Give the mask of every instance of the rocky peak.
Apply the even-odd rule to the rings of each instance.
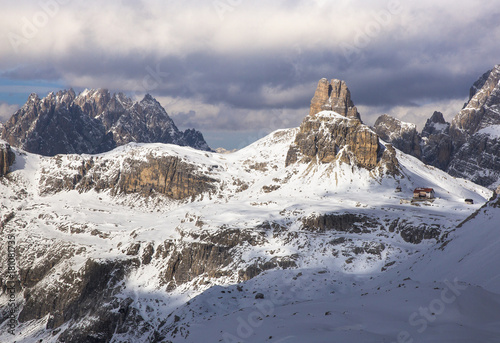
[[[154,99],[148,92],[144,97],[142,101],[145,102],[157,102],[156,99]]]
[[[441,112],[435,111],[431,117],[429,118],[427,122],[434,123],[445,124],[447,123],[444,118],[443,114]]]
[[[385,114],[378,117],[373,128],[373,129],[382,140],[393,145],[393,146],[407,154],[409,154],[418,158],[421,158],[421,152],[420,143],[421,139],[415,124],[404,122],[387,114]]]
[[[350,92],[346,84],[343,80],[333,79],[329,82],[326,78],[322,78],[318,83],[314,96],[311,101],[310,110],[309,115],[314,115],[322,111],[333,111],[345,117],[360,119],[360,116],[353,102],[352,103]]]
[[[465,178],[484,186],[494,189],[498,184],[500,177],[500,138],[497,131],[500,126],[500,65],[496,65],[493,69],[482,75],[471,88],[469,101],[453,120],[449,130],[453,146],[453,156],[446,170],[450,175]]]
[[[1,130],[1,137],[11,144],[31,152],[50,156],[62,153],[98,153],[110,150],[117,146],[132,142],[153,143],[167,143],[190,146],[202,150],[211,150],[200,132],[193,130],[183,132],[179,131],[160,103],[150,95],[146,95],[142,101],[136,102],[122,93],[112,94],[106,89],[87,89],[77,96],[71,88],[69,91],[50,92],[45,98],[41,99],[35,94],[30,95],[26,104],[14,114]]]
[[[377,134],[361,122],[359,115],[351,100],[349,91],[344,81],[336,80],[329,82],[325,79],[321,79],[311,102],[311,112],[303,121],[293,143],[289,148],[285,162],[286,166],[296,163],[331,163],[336,162],[345,163],[370,170],[381,167],[393,175],[398,173],[399,168],[394,149],[390,145],[388,149],[379,142]]]
[[[431,117],[427,120],[425,125],[422,131],[422,136],[424,137],[428,137],[431,135],[435,134],[444,133],[448,134],[450,125],[451,124],[446,122],[442,113],[437,111],[435,111]]]
[[[491,125],[496,125],[500,124],[500,65],[496,65],[493,69],[482,75],[474,84],[470,90],[470,98],[467,104],[453,120],[452,125],[452,135],[462,143],[465,138],[460,136],[466,136],[471,135],[484,128]]]
[[[54,92],[41,99],[37,96],[31,95],[27,103],[16,112],[4,126],[1,136],[10,144],[30,152],[48,156],[59,154],[84,153],[98,153],[111,150],[116,146],[111,136],[107,135],[102,123],[86,114],[74,103],[75,95],[74,90]]]
[[[37,102],[41,100],[40,99],[37,93],[31,93],[28,98],[27,103],[33,102]]]
[[[105,109],[108,105],[111,99],[111,93],[106,89],[92,89],[90,90],[86,89],[75,98],[75,104],[79,106],[82,110],[90,116],[94,118],[100,115]]]
[[[421,134],[422,139],[421,144],[422,155],[421,158],[424,163],[434,166],[443,170],[445,170],[449,164],[452,157],[453,149],[452,141],[449,134],[450,124],[446,122],[442,113],[435,111],[431,117],[426,122]]]

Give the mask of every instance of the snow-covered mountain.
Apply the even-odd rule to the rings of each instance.
[[[421,137],[417,130],[417,128],[415,124],[404,122],[396,118],[394,118],[386,114],[379,116],[374,125],[373,129],[382,140],[392,144],[404,153],[409,154],[420,159],[422,158],[421,143]]]
[[[471,87],[469,100],[464,107],[454,118],[451,124],[446,122],[440,112],[435,112],[428,121],[420,134],[416,130],[411,124],[402,122],[387,115],[379,116],[373,130],[383,139],[403,151],[419,158],[424,162],[446,171],[451,175],[468,179],[491,189],[496,189],[500,184],[500,140],[500,64],[491,70],[481,76]]]
[[[0,298],[0,342],[232,342],[329,342],[333,341],[394,342],[424,341],[455,342],[494,342],[499,337],[500,283],[492,264],[498,257],[496,226],[498,199],[482,207],[493,192],[469,181],[453,177],[393,148],[384,142],[356,116],[349,116],[331,111],[308,114],[299,128],[278,130],[247,147],[231,154],[217,154],[169,144],[128,144],[102,154],[45,157],[14,149],[17,158],[8,175],[0,178],[0,234],[15,250],[15,255],[0,254],[2,294]],[[437,197],[428,201],[410,202],[415,187],[433,187]]]
[[[472,87],[470,93],[470,100],[457,116],[451,121],[450,134],[454,143],[454,152],[453,157],[447,169],[448,173],[455,176],[467,178],[475,182],[489,187],[493,189],[500,185],[500,65],[496,65],[491,71],[484,74]]]
[[[87,90],[78,95],[71,89],[67,91],[60,91],[56,93],[49,93],[45,98],[41,99],[35,94],[31,94],[26,104],[16,112],[1,130],[1,137],[12,145],[21,148],[26,151],[47,156],[52,156],[62,153],[101,153],[130,142],[155,143],[167,143],[188,146],[203,150],[210,150],[201,133],[193,129],[189,129],[183,132],[179,130],[161,105],[149,94],[145,96],[143,100],[136,102],[121,93],[111,95],[107,89]]]

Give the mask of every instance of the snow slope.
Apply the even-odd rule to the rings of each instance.
[[[239,244],[231,249],[232,263],[220,269],[221,277],[200,275],[168,292],[159,275],[166,269],[166,262],[161,260],[139,266],[127,275],[117,297],[133,299],[132,305],[150,325],[172,342],[412,342],[498,342],[500,305],[499,281],[490,275],[498,258],[498,237],[493,230],[496,214],[493,208],[452,232],[491,196],[490,191],[465,180],[454,178],[409,156],[398,152],[402,175],[395,178],[378,174],[336,161],[330,164],[294,164],[284,168],[286,153],[298,129],[279,130],[238,152],[223,155],[171,145],[155,144],[130,144],[94,157],[107,162],[109,175],[127,167],[127,161],[139,161],[151,156],[176,156],[199,167],[199,171],[217,180],[218,190],[189,200],[174,201],[158,197],[144,199],[134,195],[113,196],[108,192],[43,192],[43,175],[58,177],[72,174],[86,156],[70,155],[46,158],[18,151],[16,163],[9,178],[0,179],[1,220],[5,221],[9,213],[15,212],[15,220],[6,222],[4,232],[15,233],[17,244],[28,252],[23,258],[37,260],[34,252],[42,246],[52,249],[59,243],[82,248],[84,252],[57,264],[45,281],[48,293],[59,276],[68,270],[81,271],[87,259],[124,260],[135,243],[152,244],[156,250],[167,240],[179,247],[202,241],[201,235],[216,235],[225,227],[253,235],[258,244]],[[18,325],[14,338],[5,332],[5,323],[0,325],[0,342],[56,342],[60,334],[45,329],[48,316]],[[308,230],[303,221],[326,214],[361,216],[370,222],[357,230]],[[470,284],[439,315],[426,320],[426,328],[418,308],[437,303],[441,293],[455,277]],[[451,240],[443,251],[436,248],[442,243],[430,238],[416,244],[407,242],[390,226],[395,223],[405,223],[401,226],[437,228]],[[295,261],[292,269],[275,268],[243,282],[237,272],[274,259]],[[437,200],[415,206],[401,201],[411,199],[413,188],[422,186],[435,188]],[[113,341],[151,342],[147,333],[137,332],[135,336],[115,334]],[[276,224],[280,228],[269,231],[261,227],[263,223]],[[480,235],[473,232],[476,222],[481,224]],[[0,307],[6,306],[8,298],[1,296]],[[464,198],[474,199],[474,205],[465,204]],[[402,188],[402,193],[394,193],[397,186]],[[261,292],[265,299],[254,299]]]

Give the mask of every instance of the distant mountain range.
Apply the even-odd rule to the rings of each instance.
[[[87,90],[78,95],[71,89],[48,94],[43,100],[36,94],[31,94],[25,104],[1,127],[0,137],[12,145],[29,152],[47,156],[53,156],[57,154],[83,153],[92,154],[109,151],[116,147],[132,142],[143,143],[169,143],[209,151],[211,150],[200,132],[193,129],[189,129],[183,132],[178,129],[161,104],[148,94],[141,101],[135,102],[130,98],[121,93],[111,95],[107,89]]]
[[[427,164],[440,168],[453,176],[465,178],[481,185],[494,189],[500,185],[500,65],[496,65],[493,69],[482,75],[473,85],[470,90],[469,100],[462,109],[453,119],[451,123],[446,122],[441,112],[435,112],[427,122],[421,133],[417,132],[415,125],[403,122],[387,115],[380,116],[375,123],[373,130],[385,141],[391,143],[397,148],[420,159]]]

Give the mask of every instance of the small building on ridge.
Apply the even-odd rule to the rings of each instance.
[[[435,197],[435,193],[433,188],[422,188],[420,187],[415,189],[413,193],[413,199],[434,199]]]

